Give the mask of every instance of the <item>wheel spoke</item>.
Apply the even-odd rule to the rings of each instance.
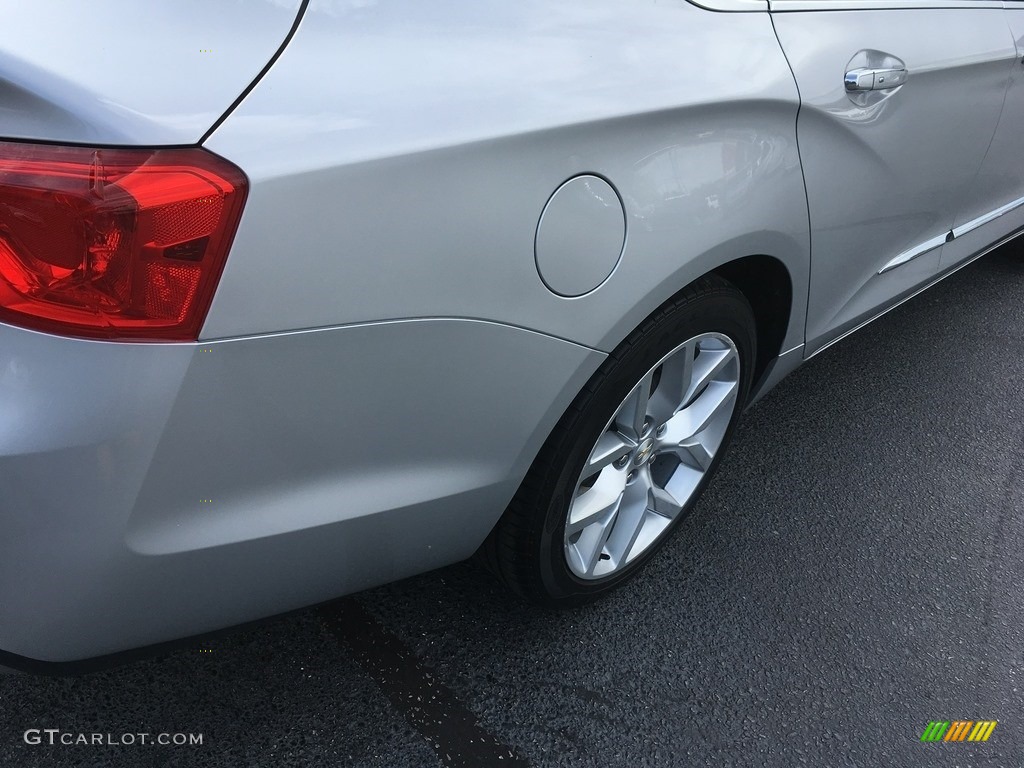
[[[616,545],[612,557],[616,567],[620,567],[644,550],[662,533],[681,510],[682,504],[670,491],[657,485],[650,474],[649,467],[644,467],[638,480],[632,485],[639,486],[638,503],[627,505],[626,496],[620,508],[617,526],[622,527],[624,532],[617,531],[612,535]],[[621,526],[628,515],[629,526]]]
[[[725,368],[735,358],[736,354],[732,349],[719,350],[704,348],[693,362],[693,368],[691,377],[681,401],[683,408],[689,406],[692,402]]]
[[[636,442],[613,431],[606,431],[599,440],[587,462],[582,476],[586,479],[602,469],[625,456],[636,446]]]
[[[572,516],[566,526],[566,551],[570,563],[581,574],[592,575],[600,560],[606,541],[614,528],[624,493],[621,487],[618,493],[612,493],[610,487],[600,488],[596,486],[581,494],[571,508]],[[616,473],[624,485],[626,473]]]
[[[737,382],[712,382],[691,405],[681,410],[665,424],[665,432],[658,439],[659,448],[674,449],[709,426],[714,419],[720,415],[727,419],[732,413],[724,414],[725,409],[731,408],[736,396],[738,386]]]
[[[683,503],[679,500],[669,491],[652,483],[650,491],[650,509],[660,515],[667,518],[672,519],[678,514],[682,507]]]
[[[715,454],[714,450],[708,446],[701,433],[694,435],[679,434],[689,432],[690,426],[688,419],[675,424],[670,423],[670,428],[658,441],[658,452],[671,454],[687,465],[701,472],[705,472],[709,469]]]
[[[647,418],[648,408],[654,376],[653,370],[646,374],[631,392],[616,414],[614,424],[619,433],[624,437],[639,443],[642,436]]]
[[[678,450],[674,452],[681,460],[702,471],[708,471],[714,458],[714,453],[708,449],[697,435],[687,440],[682,441],[678,446]]]
[[[613,509],[606,520],[601,525],[593,525],[584,531],[580,539],[580,555],[586,576],[593,576],[595,570],[601,561],[601,556],[604,552],[606,544],[616,525],[622,501],[621,495],[616,501]]]
[[[626,562],[636,543],[641,536],[648,514],[646,508],[639,507],[631,511],[631,518],[627,527],[625,527],[621,536],[616,535],[615,551],[609,553],[616,569]]]
[[[566,535],[572,535],[602,520],[615,512],[621,500],[625,488],[626,472],[619,470],[607,470],[602,472],[594,486],[585,490],[574,499],[566,525]]]
[[[711,421],[721,415],[727,418],[731,416],[731,412],[738,390],[738,381],[722,382],[712,381],[701,395],[687,408],[683,412],[693,411],[691,426],[694,434],[708,427]],[[730,409],[728,414],[722,414],[726,409]]]
[[[655,423],[662,424],[672,417],[679,408],[691,386],[693,377],[697,344],[691,340],[663,363],[660,368],[660,375],[657,388],[650,401],[649,411]]]
[[[617,567],[624,562],[642,530],[647,513],[651,488],[653,484],[648,465],[637,470],[635,478],[626,488],[618,512],[615,528],[607,542],[607,548],[613,565]]]

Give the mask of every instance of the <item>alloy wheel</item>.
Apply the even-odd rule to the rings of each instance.
[[[740,378],[740,357],[734,342],[720,333],[703,333],[684,342],[650,368],[621,403],[588,456],[574,489],[565,525],[564,548],[567,564],[576,577],[590,581],[616,574],[655,543],[665,533],[700,487],[723,441],[737,404]]]

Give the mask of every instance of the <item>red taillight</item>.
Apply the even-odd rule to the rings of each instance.
[[[67,335],[112,339],[155,340],[196,340],[206,315],[240,217],[248,185],[240,169],[202,149],[127,150],[48,146],[0,142],[0,321]]]

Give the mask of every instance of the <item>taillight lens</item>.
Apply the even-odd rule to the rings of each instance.
[[[107,339],[158,340],[196,340],[206,315],[240,217],[247,190],[245,175],[232,164],[202,149],[95,149],[0,142],[0,321],[62,334]]]

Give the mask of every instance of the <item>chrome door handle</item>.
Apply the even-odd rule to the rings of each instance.
[[[908,71],[904,68],[877,69],[861,68],[848,71],[845,75],[844,82],[847,91],[863,91],[892,89],[906,83]]]

